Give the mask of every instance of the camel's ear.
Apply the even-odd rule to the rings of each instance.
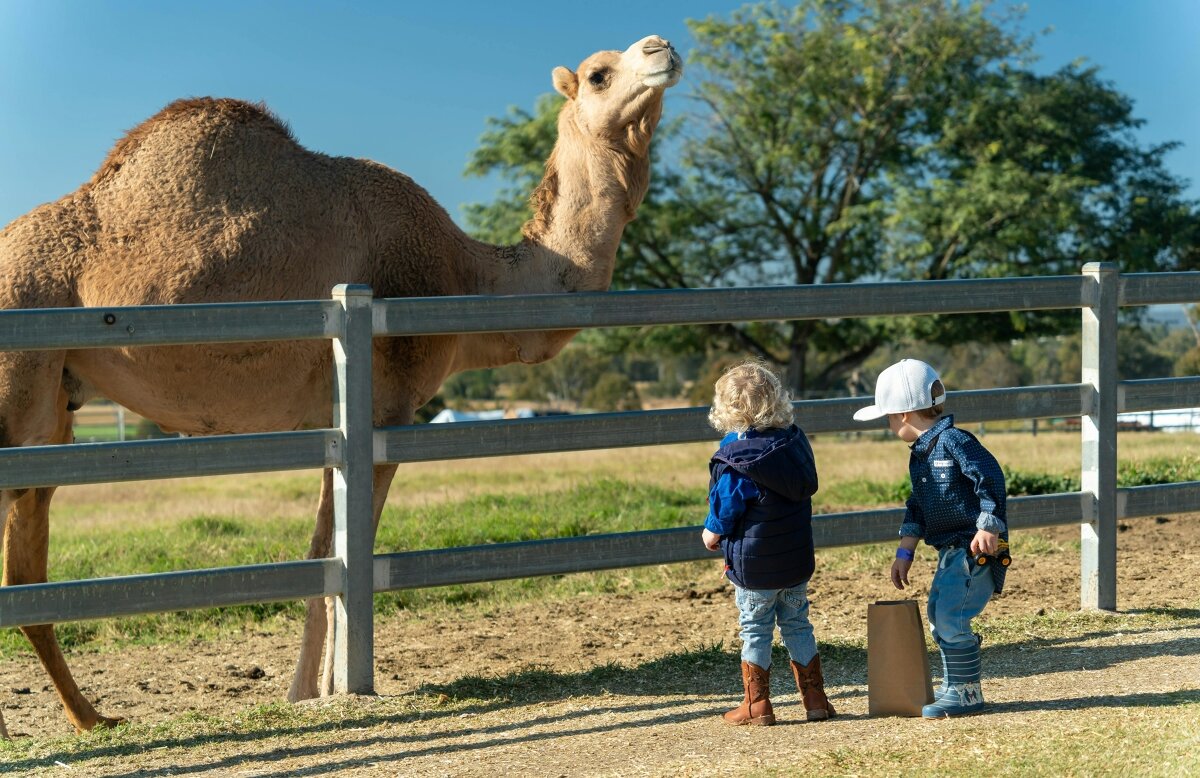
[[[552,74],[553,84],[557,92],[558,92],[568,99],[574,99],[578,91],[578,79],[576,73],[564,67],[560,66],[555,68]]]

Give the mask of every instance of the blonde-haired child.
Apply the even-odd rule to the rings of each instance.
[[[790,657],[790,664],[810,721],[827,719],[836,713],[824,691],[822,670],[808,610],[807,585],[815,566],[811,519],[811,497],[817,490],[817,473],[811,448],[804,433],[794,424],[791,400],[777,375],[759,360],[733,365],[716,383],[709,419],[712,426],[725,435],[710,462],[709,512],[701,538],[707,548],[724,551],[726,576],[734,583],[742,637],[741,665],[744,690],[743,703],[722,715],[727,724],[770,725],[776,723],[769,695],[772,638],[777,624]]]

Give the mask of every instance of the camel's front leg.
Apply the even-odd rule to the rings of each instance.
[[[47,582],[49,536],[49,509],[55,488],[44,488],[4,491],[0,496],[0,516],[4,516],[3,549],[4,562],[0,586],[41,583]],[[86,731],[98,726],[111,726],[123,720],[101,716],[82,694],[72,676],[57,640],[52,624],[44,624],[19,628],[32,645],[56,689],[69,720],[78,731]],[[72,443],[73,414],[67,409],[68,397],[60,385],[56,394],[50,393],[58,401],[52,406],[41,406],[49,412],[41,417],[42,421],[51,421],[54,425],[45,442],[55,444]],[[44,368],[57,381],[61,368],[61,363],[47,362]],[[29,421],[39,416],[30,409],[22,420]],[[1,722],[0,735],[7,735]],[[4,417],[0,415],[1,431]]]
[[[4,535],[4,567],[2,581],[4,586],[46,582],[49,533],[48,525],[50,501],[54,492],[53,488],[26,489],[18,498],[16,493],[6,492],[2,504],[8,506]],[[69,720],[78,731],[85,731],[97,726],[112,726],[122,720],[100,716],[91,704],[82,694],[72,676],[61,651],[52,624],[21,627],[22,631],[32,645],[56,689]]]
[[[333,689],[332,647],[334,636],[333,613],[334,603],[332,598],[316,598],[306,601],[306,616],[300,651],[295,674],[287,697],[291,703],[319,696],[330,696]],[[308,559],[329,557],[332,547],[333,523],[333,472],[327,469],[324,473],[317,513],[317,521],[310,547]],[[377,528],[390,484],[398,465],[384,465],[373,468],[373,531]],[[318,666],[320,666],[320,684],[318,688]],[[321,664],[322,652],[326,660]]]

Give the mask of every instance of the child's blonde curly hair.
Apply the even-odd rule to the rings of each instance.
[[[778,375],[761,360],[749,360],[730,367],[715,384],[713,401],[709,413],[709,421],[712,427],[722,434],[733,432],[745,432],[751,429],[761,431],[769,429],[786,428],[793,423],[794,413],[790,395],[784,388]]]

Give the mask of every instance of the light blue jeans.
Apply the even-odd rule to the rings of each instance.
[[[931,632],[939,647],[958,649],[974,648],[978,643],[971,629],[971,620],[981,613],[994,591],[994,583],[990,567],[976,565],[970,561],[968,551],[961,548],[948,548],[940,551],[938,567],[932,581],[927,606]]]
[[[748,589],[735,586],[735,602],[738,608],[742,642],[741,659],[768,670],[771,665],[771,650],[774,628],[778,624],[783,642],[792,660],[806,666],[818,652],[812,626],[808,618],[809,602],[807,595],[807,582],[798,586],[786,589],[766,590]]]

